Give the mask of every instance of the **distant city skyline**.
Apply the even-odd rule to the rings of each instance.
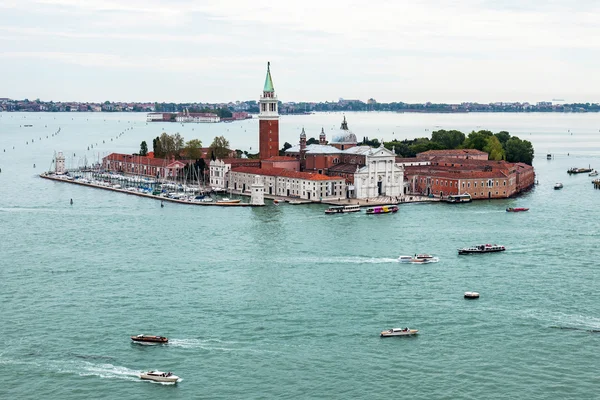
[[[419,2],[377,0],[367,4],[358,1],[248,2],[233,0],[225,3],[184,0],[134,0],[124,3],[112,0],[5,0],[0,3],[0,55],[1,97],[47,101],[200,102],[220,103],[256,99],[260,96],[266,63],[270,60],[274,84],[280,101],[313,102],[336,101],[340,98],[366,101],[371,98],[383,103],[539,102],[560,99],[567,103],[600,102],[600,95],[594,78],[600,59],[600,27],[596,21],[600,4],[589,0],[552,0],[538,4],[515,1],[467,0],[457,3],[426,0]]]

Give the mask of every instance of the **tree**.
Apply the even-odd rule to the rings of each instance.
[[[140,146],[140,150],[139,155],[142,156],[147,156],[148,152],[148,147],[146,141],[142,141]]]
[[[164,154],[161,146],[160,137],[155,137],[157,138],[153,139],[153,149],[154,155],[156,158],[160,158],[164,157]]]
[[[165,132],[163,132],[159,138],[160,147],[162,152],[162,156],[166,158],[169,158],[174,155],[175,151],[175,147],[174,142],[172,137]]]
[[[511,136],[509,132],[505,131],[501,131],[494,135],[495,136],[496,136],[503,147],[504,149],[506,144],[506,143],[510,138]]]
[[[220,118],[231,118],[232,116],[232,112],[227,108],[222,108],[218,110],[217,111],[217,116],[218,114]]]
[[[469,149],[476,149],[482,151],[487,144],[487,137],[494,135],[489,131],[480,131],[478,132],[472,131],[468,136],[464,143],[463,147]]]
[[[228,157],[230,152],[229,147],[229,141],[222,136],[217,136],[219,137],[215,137],[210,147],[211,150],[215,158],[223,159]]]
[[[522,140],[517,137],[511,137],[506,143],[506,160],[509,162],[522,162],[531,165],[534,157],[534,150],[531,142],[526,140]]]
[[[457,149],[462,145],[465,140],[465,134],[459,131],[455,130],[448,131],[444,130],[433,131],[431,141],[435,142],[441,145],[445,149]]]
[[[438,143],[429,140],[429,138],[417,138],[413,144],[409,147],[411,152],[416,154],[431,150],[440,150],[444,149],[443,146]]]
[[[197,139],[192,139],[186,143],[184,148],[183,151],[184,154],[187,159],[201,159],[203,154],[202,153],[202,144],[201,140]]]
[[[285,142],[282,148],[279,152],[280,157],[281,156],[284,156],[286,150],[292,147],[292,145],[287,142]]]
[[[307,145],[315,144],[319,144],[319,140],[318,140],[313,137],[312,137],[307,140]]]
[[[489,160],[500,160],[504,159],[505,155],[504,149],[503,149],[502,145],[499,140],[496,136],[491,136],[487,138],[487,143],[483,150],[489,154]]]

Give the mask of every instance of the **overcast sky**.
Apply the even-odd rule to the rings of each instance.
[[[69,101],[133,101],[212,102],[257,99],[262,90],[267,61],[271,61],[273,80],[279,99],[283,101],[336,101],[340,98],[366,100],[372,97],[380,102],[547,101],[558,98],[571,102],[600,102],[600,0],[462,0],[458,1],[403,0],[337,1],[319,0],[287,1],[227,0],[0,0],[0,97]]]

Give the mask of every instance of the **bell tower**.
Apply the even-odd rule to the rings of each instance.
[[[267,66],[267,73],[262,95],[259,102],[260,111],[259,114],[259,149],[260,159],[266,159],[279,154],[279,125],[278,102],[274,89],[270,71],[270,61]]]
[[[319,138],[319,144],[322,145],[326,145],[327,143],[326,139],[326,135],[324,131],[324,128],[322,128]]]

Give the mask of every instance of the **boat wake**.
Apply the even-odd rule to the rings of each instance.
[[[552,324],[548,328],[555,329],[577,331],[582,331],[592,333],[600,333],[600,318],[586,316],[584,315],[575,314],[555,313],[553,312],[549,313],[532,310],[526,314],[530,318],[532,318]]]
[[[395,258],[383,257],[366,257],[357,256],[353,257],[342,257],[322,258],[307,260],[312,263],[329,264],[374,264],[393,263],[399,261]]]
[[[248,348],[246,344],[240,342],[228,341],[222,341],[218,339],[169,339],[169,346],[190,349],[195,348],[210,351],[237,352],[266,353],[277,353],[273,351],[252,348]]]
[[[134,370],[128,368],[107,363],[103,364],[96,364],[89,362],[75,362],[73,363],[69,363],[61,368],[58,368],[59,372],[64,373],[74,373],[80,376],[97,376],[106,379],[120,379],[132,381],[141,381],[139,378],[140,371]]]
[[[550,328],[554,329],[569,330],[578,331],[582,331],[592,333],[600,333],[600,329],[589,329],[576,327],[560,326],[550,326]]]

